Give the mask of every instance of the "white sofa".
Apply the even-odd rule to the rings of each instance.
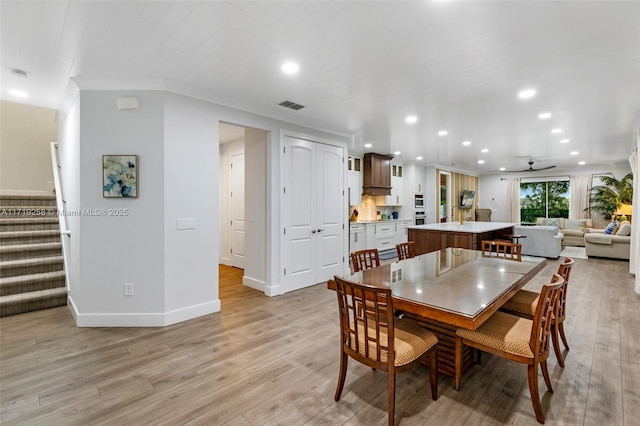
[[[626,225],[616,228],[614,234],[604,234],[603,230],[593,231],[586,234],[584,238],[585,242],[586,253],[588,257],[601,257],[626,260],[630,259],[630,240],[631,224],[626,221]]]
[[[536,218],[536,225],[553,226],[557,227],[564,236],[563,245],[585,246],[584,236],[593,229],[593,224],[592,219],[577,219],[555,218]]]
[[[564,235],[554,226],[514,226],[514,234],[525,237],[518,240],[522,247],[522,254],[527,255],[551,258],[559,258],[562,248],[562,242]]]

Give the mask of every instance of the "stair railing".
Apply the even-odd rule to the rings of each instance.
[[[71,233],[68,227],[66,217],[66,201],[63,196],[61,184],[60,173],[61,166],[60,165],[58,147],[58,143],[52,141],[50,145],[54,182],[54,188],[56,197],[57,215],[59,219],[59,225],[63,252],[63,256],[65,275],[65,284],[67,291],[69,291],[70,285],[68,266],[70,253],[69,253]]]

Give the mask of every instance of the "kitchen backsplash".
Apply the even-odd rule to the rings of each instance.
[[[362,203],[359,205],[350,207],[349,213],[349,217],[351,217],[354,210],[358,210],[358,221],[373,221],[377,220],[376,215],[377,211],[386,212],[390,218],[394,211],[398,211],[400,210],[388,207],[376,207],[376,197],[374,196],[362,195]]]

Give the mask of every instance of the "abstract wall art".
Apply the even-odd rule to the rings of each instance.
[[[103,198],[138,198],[138,155],[103,155]]]

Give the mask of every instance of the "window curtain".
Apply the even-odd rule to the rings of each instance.
[[[520,212],[520,179],[518,178],[508,179],[507,198],[508,212],[507,221],[511,223],[521,223]]]
[[[576,219],[585,219],[590,217],[589,211],[585,211],[588,207],[589,186],[591,182],[591,176],[570,176],[570,195],[569,218]]]
[[[640,254],[640,189],[639,185],[640,157],[640,129],[638,129],[636,137],[636,146],[629,159],[630,164],[633,174],[633,186],[634,190],[633,195],[632,205],[634,209],[632,217],[632,226],[630,252],[630,256],[629,269],[630,273],[635,274],[635,292],[640,295],[640,266],[638,265]]]

